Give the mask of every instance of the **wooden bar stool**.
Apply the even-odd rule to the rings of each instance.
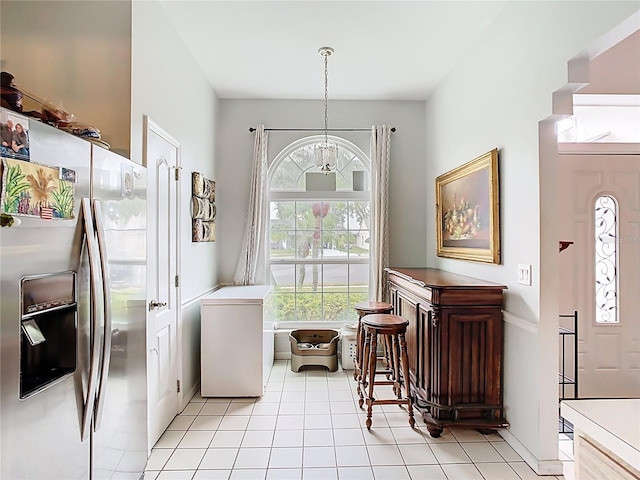
[[[371,314],[364,316],[361,320],[365,337],[361,380],[358,384],[359,402],[361,408],[366,400],[367,408],[367,418],[366,423],[367,429],[371,428],[372,406],[380,404],[394,404],[407,406],[410,427],[414,427],[415,423],[413,412],[410,388],[407,350],[405,336],[408,320],[397,315],[385,314]],[[391,363],[392,371],[390,381],[375,381],[378,359],[376,351],[379,335],[392,347],[389,353],[393,359]],[[374,394],[374,385],[393,384],[393,391],[397,398],[389,399],[375,399]],[[404,384],[405,396],[402,395],[402,388]]]
[[[358,314],[358,318],[356,342],[356,350],[354,360],[354,379],[360,382],[362,369],[362,358],[364,343],[364,335],[362,329],[361,321],[364,316],[370,314],[391,314],[393,310],[393,306],[389,303],[383,302],[366,301],[357,303],[354,307]]]

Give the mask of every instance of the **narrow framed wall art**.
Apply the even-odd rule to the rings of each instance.
[[[205,178],[200,172],[192,172],[192,200],[191,204],[192,222],[192,242],[211,242],[215,241],[215,219],[216,215],[215,194],[215,181]]]

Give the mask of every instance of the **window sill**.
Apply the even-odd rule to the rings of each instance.
[[[317,321],[313,322],[309,321],[286,321],[274,322],[276,323],[275,331],[290,331],[298,329],[332,329],[339,330],[346,325],[356,323],[356,321],[352,322],[341,322]]]

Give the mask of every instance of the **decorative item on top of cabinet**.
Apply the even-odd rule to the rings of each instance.
[[[431,436],[438,437],[447,425],[462,425],[479,429],[482,433],[509,426],[503,414],[502,397],[502,375],[503,329],[502,306],[505,286],[431,268],[386,268],[388,301],[394,306],[394,312],[409,321],[406,335],[409,369],[409,380],[415,407],[420,410]]]
[[[25,116],[34,118],[43,123],[48,124],[73,135],[87,140],[108,150],[112,147],[102,139],[100,130],[96,127],[76,120],[74,114],[69,112],[64,109],[61,102],[55,103],[45,100],[21,88],[19,89],[14,81],[15,76],[3,70],[0,74],[0,103],[2,107]],[[23,143],[27,150],[16,156],[9,152],[11,158],[16,158],[28,160],[28,144]],[[28,134],[28,126],[22,120],[22,133]],[[4,151],[2,157],[7,156]],[[18,122],[13,122],[16,127]],[[13,113],[7,113],[13,117]],[[6,119],[2,119],[3,124]]]

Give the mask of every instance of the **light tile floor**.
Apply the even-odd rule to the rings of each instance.
[[[420,415],[416,413],[416,429],[410,428],[406,411],[397,405],[374,406],[372,427],[370,431],[365,428],[366,411],[359,409],[352,370],[330,373],[324,368],[306,368],[298,373],[291,372],[288,361],[276,361],[272,370],[266,392],[261,398],[203,398],[197,393],[182,413],[177,416],[154,447],[147,465],[145,480],[412,480],[488,480],[573,479],[572,442],[568,437],[560,439],[560,455],[564,465],[565,477],[538,477],[513,449],[497,434],[483,435],[472,429],[447,428],[439,438],[432,438],[428,433]]]

